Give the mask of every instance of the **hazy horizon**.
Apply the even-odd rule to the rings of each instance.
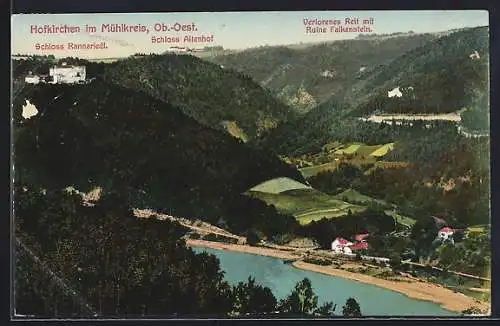
[[[380,34],[405,33],[412,31],[416,34],[444,32],[455,29],[489,26],[488,12],[484,10],[463,10],[461,11],[329,11],[275,12],[226,12],[208,13],[204,12],[184,13],[86,14],[31,14],[13,15],[11,21],[12,27],[11,54],[32,55],[53,55],[57,57],[77,57],[91,59],[125,57],[138,52],[147,53],[162,53],[172,46],[199,48],[207,46],[220,46],[228,50],[242,50],[264,46],[286,46],[302,44],[311,44],[350,39],[366,34]],[[373,18],[373,25],[364,25],[372,29],[368,32],[331,32],[332,25],[326,26],[328,33],[306,33],[305,19],[336,20],[340,21],[343,27],[362,26],[362,20]],[[71,49],[45,50],[37,49],[34,45],[78,43],[98,43],[103,41],[107,43],[108,49],[78,50]],[[61,34],[33,33],[33,26],[41,30],[44,25],[65,25],[80,27],[80,33]],[[125,32],[119,33],[99,30],[103,25],[122,24],[140,25],[149,32]],[[172,25],[177,22],[188,26],[195,24],[197,31],[154,31],[155,23],[163,23]],[[183,40],[186,35],[213,37],[210,42],[188,42]],[[152,37],[179,37],[179,41],[172,43],[152,43]],[[360,18],[360,25],[344,24],[346,18]],[[93,32],[84,31],[86,25],[97,26],[97,31]],[[319,25],[308,25],[315,28]]]

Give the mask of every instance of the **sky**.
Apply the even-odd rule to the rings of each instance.
[[[75,14],[21,14],[12,16],[11,54],[30,54],[47,55],[52,54],[58,57],[104,58],[123,57],[139,52],[148,53],[160,53],[172,46],[196,48],[207,46],[222,46],[227,49],[242,49],[266,45],[286,45],[291,44],[328,41],[353,38],[361,33],[331,31],[328,25],[326,33],[306,33],[305,19],[320,19],[339,20],[345,28],[345,18],[359,18],[361,27],[363,19],[373,18],[373,24],[365,26],[372,28],[371,33],[380,34],[411,31],[418,33],[445,31],[449,29],[489,25],[487,10],[462,10],[460,11],[316,11],[272,12],[165,13]],[[63,34],[31,33],[32,26],[54,25],[64,24],[80,27],[81,33]],[[119,33],[101,31],[102,24],[140,24],[146,26],[150,33],[141,32]],[[154,31],[155,24],[163,23],[174,29],[175,23],[187,25],[195,24],[197,31]],[[77,50],[68,49],[68,43],[97,43],[106,41],[107,49]],[[184,39],[185,35],[198,36],[213,36],[210,41],[202,43],[194,43]],[[179,43],[152,43],[152,37],[179,37]],[[85,32],[85,25],[94,25],[98,30],[94,33]],[[42,49],[45,44],[65,48],[53,50]]]

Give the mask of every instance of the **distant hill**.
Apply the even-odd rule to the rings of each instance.
[[[233,68],[248,75],[278,96],[281,100],[295,108],[297,112],[304,113],[332,96],[341,99],[351,88],[363,76],[403,54],[437,38],[434,34],[409,34],[384,39],[376,38],[345,40],[315,44],[303,44],[303,46],[270,46],[250,49],[235,53],[203,58],[227,68]]]
[[[472,105],[482,96],[489,93],[489,36],[487,27],[465,29],[452,33],[431,41],[400,56],[388,64],[379,67],[369,72],[354,85],[351,91],[347,92],[344,100],[354,106],[356,114],[367,114],[374,111],[406,113],[436,113],[453,112]]]
[[[288,177],[304,183],[302,176],[295,168],[260,150],[251,148],[226,133],[211,129],[186,116],[174,105],[155,99],[141,91],[119,87],[99,78],[87,85],[26,85],[19,90],[14,100],[16,182],[23,184],[36,184],[48,189],[61,189],[71,185],[82,191],[87,191],[96,186],[123,194],[129,205],[169,210],[180,216],[200,218],[216,223],[227,223],[228,227],[239,232],[251,226],[263,228],[267,220],[276,216],[262,202],[251,200],[240,194],[261,182],[278,177]],[[21,118],[21,111],[27,100],[36,107],[38,114],[28,119]]]
[[[223,69],[219,65],[211,63],[190,55],[164,54],[130,58],[106,65],[103,77],[110,82],[132,89],[142,90],[156,98],[166,101],[180,108],[182,112],[203,124],[219,130],[224,130],[223,121],[234,121],[239,128],[251,139],[270,129],[274,128],[279,124],[294,117],[293,111],[284,104],[274,98],[271,93],[260,86],[247,76],[229,69]]]
[[[483,27],[458,31],[430,41],[426,44],[402,55],[390,62],[368,72],[354,83],[350,91],[344,93],[344,97],[332,96],[297,120],[285,123],[266,134],[259,142],[263,147],[274,150],[281,154],[301,155],[320,151],[323,145],[332,141],[359,141],[370,145],[393,142],[405,131],[404,126],[390,126],[361,121],[357,118],[374,112],[439,113],[457,111],[463,108],[468,108],[462,113],[463,123],[472,130],[487,130],[489,121],[488,114],[489,107],[488,102],[488,64],[489,60],[488,47],[488,29]],[[401,96],[388,97],[388,92],[400,87]],[[475,57],[476,50],[480,57]]]

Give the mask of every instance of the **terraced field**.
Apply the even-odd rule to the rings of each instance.
[[[336,161],[335,161],[323,164],[299,169],[299,170],[305,178],[307,178],[315,175],[321,172],[329,171],[333,171],[337,168],[339,163]]]
[[[348,160],[348,163],[358,165],[360,166],[366,164],[378,164],[377,160],[386,155],[394,148],[394,143],[391,143],[379,145],[368,145],[361,143],[352,143],[342,144],[338,142],[327,143],[323,148],[324,154],[321,153],[315,154],[316,158],[319,156],[326,160],[330,160],[330,162],[304,167],[299,169],[303,176],[306,178],[313,176],[321,172],[332,171],[336,169],[342,160]]]

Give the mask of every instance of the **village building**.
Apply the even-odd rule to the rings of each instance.
[[[474,60],[476,59],[480,59],[480,56],[477,50],[475,50],[469,55],[470,59]]]
[[[392,89],[394,90],[388,91],[388,96],[389,98],[396,97],[402,97],[402,92],[401,92],[399,87],[395,87],[397,88]]]
[[[29,75],[25,77],[25,81],[26,83],[35,84],[39,84],[40,82],[40,76],[34,75]]]
[[[454,231],[452,228],[448,227],[444,227],[438,231],[438,238],[442,240],[453,240],[453,237]]]
[[[334,240],[331,245],[331,250],[337,253],[351,254],[353,252],[352,251],[349,247],[353,245],[353,243],[345,239],[339,237]]]
[[[86,83],[86,66],[80,66],[66,65],[64,62],[62,65],[49,68],[49,75],[34,75],[30,72],[25,78],[25,82],[31,84],[47,83],[56,84],[67,84]]]
[[[63,63],[63,64],[59,66],[55,66],[49,69],[49,74],[52,78],[52,83],[56,84],[59,83],[64,83],[71,84],[84,82],[86,78],[86,66],[79,66],[67,65]]]

